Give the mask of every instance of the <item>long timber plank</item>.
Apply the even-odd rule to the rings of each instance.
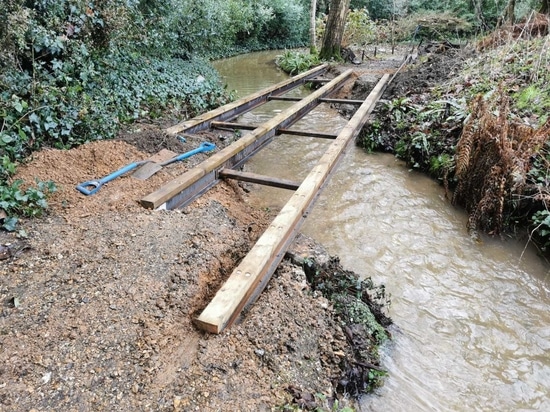
[[[284,207],[247,255],[235,269],[231,275],[209,304],[195,321],[199,328],[212,333],[220,333],[229,325],[234,322],[244,308],[253,302],[261,292],[282,259],[287,248],[294,238],[312,202],[316,197],[334,169],[348,145],[353,141],[364,125],[386,86],[390,75],[386,74],[382,78],[322,157]]]
[[[238,140],[211,156],[194,168],[186,172],[140,200],[141,205],[150,209],[164,208],[173,209],[180,207],[193,199],[186,195],[190,193],[196,194],[202,193],[214,184],[216,179],[215,172],[222,168],[237,168],[251,156],[270,142],[276,134],[278,128],[284,128],[292,124],[306,113],[319,104],[319,98],[324,96],[342,86],[343,82],[351,76],[353,70],[349,69],[296,104],[290,107],[252,131],[245,134]],[[188,188],[190,192],[185,192]]]
[[[175,135],[181,132],[193,133],[210,128],[211,121],[223,121],[234,118],[243,113],[253,108],[265,103],[269,100],[269,96],[282,94],[308,81],[312,81],[312,78],[325,73],[328,68],[326,63],[273,86],[268,87],[253,94],[240,99],[197,117],[186,121],[181,122],[165,130],[168,134]]]

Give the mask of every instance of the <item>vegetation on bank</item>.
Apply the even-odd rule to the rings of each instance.
[[[550,107],[550,55],[547,17],[539,15],[526,23],[503,28],[480,40],[474,55],[467,59],[459,53],[453,61],[461,64],[445,64],[443,57],[425,56],[433,65],[442,64],[449,70],[455,70],[451,79],[430,90],[419,91],[387,101],[378,111],[376,120],[365,129],[361,144],[368,150],[392,151],[412,168],[428,173],[442,181],[455,204],[463,206],[469,214],[468,228],[475,237],[480,230],[491,235],[515,234],[520,236],[522,228],[528,228],[528,234],[546,253],[550,244],[550,178],[550,119],[547,112]]]
[[[303,263],[304,272],[313,291],[319,292],[331,302],[352,350],[351,356],[342,358],[342,366],[343,374],[338,380],[336,389],[341,393],[357,397],[364,393],[368,393],[381,386],[386,373],[380,366],[380,360],[379,347],[388,340],[390,336],[386,328],[392,324],[392,320],[387,314],[391,302],[384,285],[375,285],[370,278],[362,280],[353,272],[344,269],[341,265],[338,258],[332,257],[327,263],[320,265],[312,259],[306,259]]]

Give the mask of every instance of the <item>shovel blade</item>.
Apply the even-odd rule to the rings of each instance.
[[[136,170],[131,176],[139,180],[145,180],[153,175],[157,172],[162,168],[161,163],[174,157],[177,155],[175,152],[165,149],[163,149],[153,156],[148,159],[146,163]]]
[[[157,172],[163,168],[160,164],[153,162],[148,162],[135,171],[132,176],[137,179],[140,180],[145,180],[152,176]]]

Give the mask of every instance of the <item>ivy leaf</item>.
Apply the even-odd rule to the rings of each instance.
[[[15,139],[11,136],[6,134],[2,134],[2,138],[1,139],[3,143],[8,144],[10,143]]]
[[[22,193],[21,191],[17,190],[14,194],[14,198],[19,202],[27,202],[28,200],[28,196]]]
[[[40,123],[40,119],[38,115],[36,113],[32,113],[29,117],[30,122],[33,123],[38,124]]]
[[[52,121],[44,123],[44,127],[46,131],[56,128],[58,124],[56,122]]]
[[[53,60],[52,61],[52,66],[53,70],[61,70],[63,66],[63,65],[62,61],[55,59]]]
[[[17,101],[13,103],[13,108],[19,113],[21,113],[23,110],[23,106],[21,102]]]
[[[15,230],[18,220],[16,217],[11,216],[4,219],[3,228],[7,231],[11,232],[15,231]]]

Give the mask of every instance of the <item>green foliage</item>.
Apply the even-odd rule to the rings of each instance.
[[[422,15],[428,12],[435,14],[443,14],[448,13],[465,20],[479,29],[484,30],[496,26],[498,18],[503,12],[506,2],[498,2],[483,0],[479,2],[476,10],[476,2],[464,1],[453,2],[449,1],[436,2],[428,0],[414,0],[409,3],[408,12],[411,14]]]
[[[537,82],[526,87],[521,91],[514,95],[515,102],[520,115],[537,116],[540,124],[545,123],[548,118],[548,113],[550,109],[550,89],[545,83]]]
[[[550,184],[550,140],[546,140],[545,144],[533,158],[527,177],[529,183],[533,189],[534,194],[533,198],[538,200],[535,208],[531,208],[530,222],[532,229],[532,234],[543,252],[548,253],[550,250],[550,214],[549,210],[550,202],[549,190]]]
[[[395,28],[395,39],[398,41],[408,41],[410,40],[419,41],[423,39],[430,41],[439,40],[459,39],[466,36],[471,36],[475,27],[473,24],[463,17],[458,16],[449,11],[427,11],[423,10],[403,17],[397,20]]]
[[[429,171],[432,176],[436,176],[442,178],[445,174],[454,169],[455,161],[454,156],[444,153],[437,156],[432,156],[429,160],[430,165],[429,167]]]
[[[467,114],[465,101],[461,99],[431,100],[427,102],[414,101],[409,98],[396,98],[385,103],[379,110],[379,120],[369,124],[364,128],[360,144],[368,151],[376,150],[394,152],[396,156],[406,161],[409,166],[415,169],[426,172],[437,178],[444,178],[450,171],[454,170],[454,150],[461,126]]]
[[[286,50],[282,55],[278,55],[276,59],[276,64],[284,71],[289,74],[294,75],[308,70],[316,65],[320,64],[319,57],[315,54],[300,52],[298,51]]]
[[[232,0],[225,2],[214,0],[199,1],[195,0],[179,1],[171,0],[173,10],[164,21],[158,37],[167,39],[166,45],[161,50],[167,50],[180,56],[199,55],[210,58],[230,55],[245,51],[272,48],[299,47],[307,43],[308,35],[308,3],[288,0]]]
[[[393,13],[398,11],[394,9],[394,5],[392,2],[381,0],[351,0],[350,5],[350,9],[354,10],[361,9],[367,9],[370,16],[375,20],[390,20]]]
[[[362,130],[359,139],[359,144],[369,153],[377,151],[384,151],[384,147],[382,139],[382,123],[378,120],[373,120],[368,126]],[[368,130],[368,132],[365,131]]]
[[[362,46],[373,42],[376,38],[378,33],[376,24],[370,19],[368,11],[365,9],[357,9],[349,11],[344,33],[343,42],[343,46],[352,45],[358,45]]]
[[[351,9],[348,14],[342,40],[342,46],[347,47],[352,45],[361,47],[375,42],[386,42],[390,39],[391,33],[391,27],[384,22],[376,21],[371,17],[371,12],[364,8],[359,8],[355,9]],[[322,41],[325,31],[327,15],[320,15],[316,21],[316,41],[319,45]]]
[[[547,37],[528,40],[519,40],[494,49],[483,55],[483,58],[469,60],[460,75],[452,78],[441,92],[447,94],[454,94],[462,99],[471,100],[478,94],[490,95],[501,85],[506,89],[511,98],[510,109],[512,116],[519,118],[529,119],[529,124],[540,125],[546,121],[550,104],[550,73],[545,66],[544,62],[550,60],[550,50],[547,46]]]
[[[25,72],[11,70],[0,76],[0,82],[6,86],[0,95],[0,111],[3,121],[0,143],[0,155],[7,155],[13,160],[21,159],[32,150],[46,145],[59,148],[68,148],[92,140],[106,139],[115,137],[121,123],[129,122],[145,116],[156,117],[167,111],[174,113],[182,112],[186,115],[194,115],[225,103],[227,98],[213,69],[202,60],[161,59],[134,54],[113,53],[101,58],[97,57],[93,60],[87,55],[73,54],[74,61],[60,62],[55,61],[51,69],[35,63],[32,77]]]
[[[532,224],[534,228],[534,233],[538,237],[540,246],[543,252],[548,252],[550,245],[550,213],[547,209],[543,209],[536,212],[531,216]]]
[[[47,208],[47,196],[55,191],[56,187],[54,183],[50,181],[46,182],[37,181],[37,187],[30,187],[25,190],[21,188],[23,181],[17,180],[10,185],[0,185],[0,209],[5,211],[9,218],[4,219],[3,228],[9,231],[13,231],[18,220],[16,216],[35,217],[41,216]]]
[[[302,46],[307,43],[309,28],[309,8],[298,2],[290,0],[272,0],[265,3],[273,9],[273,18],[267,22],[264,29],[259,35],[260,43],[267,45],[270,48],[280,48],[281,46],[286,48]]]

